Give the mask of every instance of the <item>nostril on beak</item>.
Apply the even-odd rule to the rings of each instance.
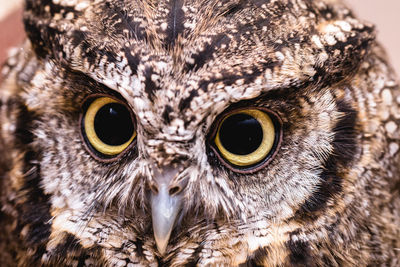
[[[174,187],[170,187],[169,191],[169,195],[172,196],[179,194],[182,190],[183,189],[179,186],[172,186]]]
[[[168,193],[171,197],[172,196],[179,194],[183,189],[180,185],[173,185],[168,188]],[[158,195],[159,193],[159,187],[157,183],[151,183],[149,186],[151,191],[154,195]]]
[[[168,194],[171,196],[177,195],[184,189],[179,185],[172,185],[174,186],[170,186],[168,190]],[[154,195],[158,195],[159,193],[159,185],[158,187],[157,183],[153,183],[149,185],[150,189]]]
[[[151,183],[150,185],[150,189],[153,193],[153,194],[157,195],[159,193],[158,186],[156,183]]]

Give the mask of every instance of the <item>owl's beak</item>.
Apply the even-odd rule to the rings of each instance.
[[[174,184],[172,182],[179,172],[174,169],[168,169],[161,172],[156,171],[154,178],[154,183],[151,187],[151,198],[152,220],[154,235],[158,251],[163,255],[166,251],[170,236],[176,221],[176,219],[181,209],[182,199],[182,186]]]

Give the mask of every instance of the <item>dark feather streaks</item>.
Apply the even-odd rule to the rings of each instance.
[[[31,10],[37,15],[45,17],[53,16],[56,14],[60,14],[64,17],[69,13],[71,12],[77,14],[81,14],[81,12],[75,10],[74,7],[56,4],[51,0],[39,0],[41,1],[33,0],[27,0],[29,1],[25,1],[27,10]],[[49,7],[48,12],[47,12],[45,8],[47,6]]]
[[[178,106],[178,108],[182,111],[187,108],[190,107],[190,104],[194,97],[197,97],[199,95],[196,89],[193,89],[190,93],[188,97],[186,98],[182,98]]]
[[[159,89],[152,79],[153,69],[150,67],[146,67],[145,72],[144,74],[146,78],[145,81],[145,91],[148,95],[150,100],[152,100],[154,96],[156,91],[159,90]]]
[[[96,60],[100,60],[102,57],[106,57],[108,63],[116,63],[118,62],[116,53],[110,49],[105,48],[93,47],[88,41],[88,36],[86,36],[86,33],[78,30],[76,30],[72,32],[71,37],[71,41],[74,47],[76,47],[80,46],[84,54],[85,52],[85,59],[87,59],[90,64],[95,64]],[[136,70],[137,69],[133,68],[132,70],[135,74]]]
[[[197,266],[198,262],[200,258],[200,252],[203,250],[204,246],[203,244],[199,244],[196,248],[190,260],[185,266],[186,267],[192,267]]]
[[[315,266],[315,263],[313,257],[312,257],[309,245],[307,242],[299,240],[298,241],[294,241],[291,236],[290,240],[285,244],[288,248],[290,252],[289,256],[289,260],[290,266],[298,266],[298,267],[302,266],[306,267],[307,266]]]
[[[55,249],[52,252],[59,256],[64,255],[64,258],[67,252],[81,251],[82,250],[82,246],[80,244],[78,239],[74,236],[71,234],[67,233],[66,235],[67,235],[63,243],[57,245]]]
[[[335,195],[341,193],[342,189],[342,173],[339,171],[345,169],[351,166],[352,162],[357,154],[357,138],[356,123],[357,113],[349,104],[342,100],[337,101],[338,110],[344,114],[344,115],[338,122],[334,129],[333,152],[325,163],[320,176],[321,182],[316,192],[314,192],[310,198],[306,200],[296,213],[295,217],[299,219],[313,218],[317,216],[317,212],[326,208],[328,200],[332,198]]]
[[[185,71],[188,72],[192,70],[196,71],[197,70],[204,66],[207,62],[213,58],[213,53],[218,50],[220,50],[220,47],[225,44],[227,47],[230,42],[230,38],[224,34],[220,34],[215,36],[214,36],[211,42],[206,45],[203,51],[202,51],[197,54],[193,54],[192,57],[194,61],[194,62],[185,66]]]
[[[24,147],[28,144],[32,142],[34,137],[31,131],[32,129],[32,123],[35,119],[35,115],[31,112],[28,112],[27,108],[24,104],[19,104],[18,110],[19,109],[17,120],[15,135],[16,135],[17,146],[20,145]]]
[[[266,248],[259,248],[249,257],[247,258],[246,262],[239,265],[241,267],[259,267],[263,266],[264,259],[265,260],[268,256],[268,252]]]
[[[171,118],[170,114],[173,110],[173,108],[171,106],[167,104],[164,109],[163,114],[162,112],[162,117],[165,123],[169,124],[171,122]]]
[[[25,32],[26,31],[28,36],[32,43],[33,49],[34,49],[37,56],[43,58],[49,53],[49,49],[45,45],[45,41],[43,37],[42,36],[40,28],[38,28],[34,20],[26,19],[24,21]]]
[[[168,47],[173,47],[178,36],[178,35],[182,33],[184,29],[184,19],[185,21],[184,13],[182,9],[183,5],[183,0],[170,0],[169,4],[170,6],[170,11],[167,18],[168,24],[166,32],[167,38],[166,36],[165,45]]]
[[[132,75],[135,75],[137,73],[137,69],[140,62],[140,57],[136,55],[133,55],[131,51],[127,48],[125,48],[124,53],[124,54],[127,59],[129,68],[131,69],[132,73]]]
[[[32,260],[40,260],[41,256],[45,250],[45,245],[50,235],[51,229],[51,224],[50,205],[49,201],[50,197],[44,193],[41,187],[41,179],[39,173],[39,166],[35,166],[31,162],[37,158],[37,154],[31,151],[30,151],[25,154],[24,163],[25,183],[20,193],[27,195],[27,201],[21,205],[18,205],[17,208],[22,216],[18,218],[18,226],[15,232],[19,233],[25,226],[29,226],[25,241],[27,246],[35,249],[35,253]]]
[[[24,184],[19,193],[25,195],[27,199],[24,203],[18,204],[16,208],[21,216],[18,219],[18,224],[16,229],[16,233],[20,233],[25,226],[28,226],[28,231],[25,237],[26,246],[30,247],[36,251],[33,257],[34,262],[40,260],[41,256],[45,251],[45,245],[49,237],[51,229],[50,219],[51,221],[50,206],[50,196],[44,193],[41,185],[40,166],[35,163],[40,154],[29,149],[25,154],[23,161],[23,166],[21,171],[24,173]],[[35,115],[27,110],[27,108],[20,103],[16,126],[16,146],[21,146],[26,147],[32,142],[34,138],[30,130],[32,129],[35,119]]]
[[[130,34],[129,38],[134,38],[137,40],[147,40],[147,36],[143,27],[141,27],[141,24],[133,20],[133,17],[129,16],[128,12],[122,7],[118,6],[118,2],[106,2],[105,5],[109,10],[109,14],[107,17],[112,19],[108,22],[112,25],[111,29],[117,34],[121,34],[126,28]],[[113,23],[118,20],[119,17],[119,23]],[[118,17],[116,20],[115,17],[116,16]]]

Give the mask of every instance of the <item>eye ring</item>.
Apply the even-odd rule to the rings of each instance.
[[[121,157],[128,148],[133,146],[136,142],[136,126],[134,116],[129,106],[122,101],[112,96],[100,94],[92,95],[86,98],[83,103],[80,119],[81,136],[88,151],[95,159],[105,162],[110,162],[116,160]],[[109,127],[104,127],[104,125],[100,125],[100,131],[102,126],[105,130],[107,135],[102,137],[100,132],[100,137],[97,131],[99,127],[98,124],[96,130],[96,123],[101,123],[103,118],[98,118],[99,114],[105,113],[102,109],[108,110],[109,107],[109,113],[114,114],[110,111],[115,108],[125,115],[124,122],[129,124],[132,132],[129,135],[129,139],[125,136],[124,142],[117,142],[117,144],[109,144],[100,138],[108,138],[111,136],[107,136],[110,132]],[[109,115],[106,111],[106,116]]]
[[[210,147],[222,164],[229,169],[235,172],[242,173],[253,173],[265,167],[276,155],[280,147],[282,140],[282,122],[279,116],[275,112],[263,107],[247,107],[245,108],[239,108],[226,112],[219,116],[214,124],[213,130],[209,136]],[[239,114],[244,114],[252,117],[260,124],[263,133],[262,140],[259,147],[250,153],[243,155],[238,155],[230,152],[223,145],[220,139],[220,130],[226,119]]]
[[[243,110],[233,114],[246,114],[251,116],[257,120],[261,126],[263,135],[262,140],[260,146],[256,150],[249,154],[245,155],[239,155],[229,152],[222,144],[220,138],[220,131],[221,127],[226,119],[231,116],[226,116],[221,122],[218,128],[216,136],[214,141],[217,147],[224,157],[229,159],[230,162],[235,165],[241,167],[252,165],[258,163],[260,158],[265,158],[269,153],[272,148],[275,138],[275,132],[272,121],[267,114],[256,109],[251,109],[247,110]]]

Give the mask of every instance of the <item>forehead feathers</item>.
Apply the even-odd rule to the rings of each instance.
[[[255,97],[269,90],[281,88],[298,88],[312,85],[317,88],[335,83],[356,70],[374,37],[373,28],[356,20],[348,9],[337,3],[330,5],[332,1],[282,0],[216,1],[212,0],[194,1],[175,0],[167,1],[107,1],[27,0],[24,18],[29,37],[39,57],[48,58],[66,68],[78,71],[119,92],[128,99],[142,123],[146,125],[146,114],[149,110],[166,124],[184,125],[188,128],[197,126],[205,116],[219,113],[231,103]]]

